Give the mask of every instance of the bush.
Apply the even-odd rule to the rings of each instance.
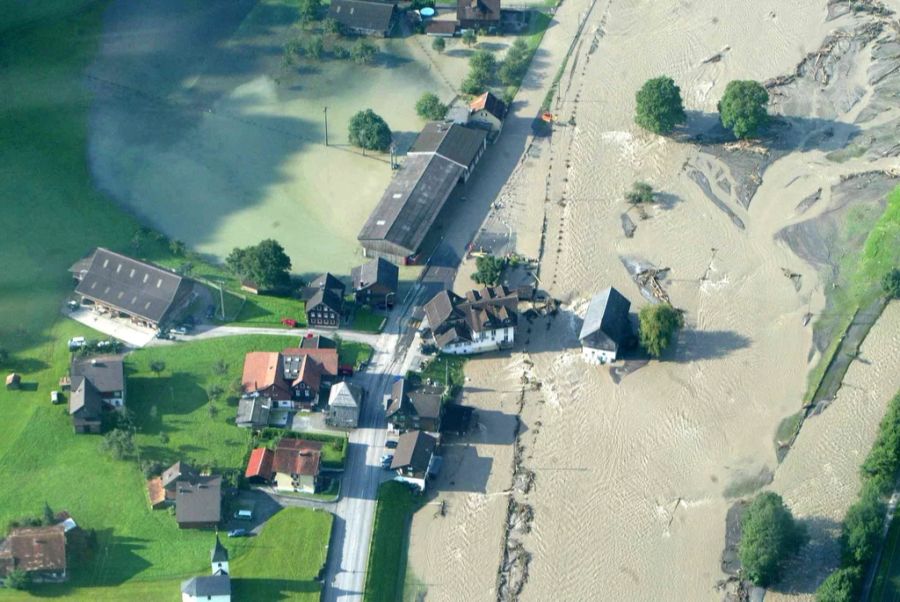
[[[461,86],[462,91],[467,94],[479,94],[484,91],[494,78],[496,69],[496,60],[492,53],[484,50],[480,50],[473,54],[469,61],[470,70]]]
[[[4,582],[5,587],[17,590],[25,590],[29,588],[31,584],[30,574],[20,569],[12,569],[7,575]]]
[[[517,38],[507,52],[506,56],[498,71],[499,80],[505,85],[510,86],[515,86],[519,84],[527,71],[529,60],[528,46],[523,39]]]
[[[342,25],[337,20],[330,18],[326,18],[323,23],[323,31],[328,34],[337,35],[341,35],[343,32]]]
[[[626,193],[626,200],[632,205],[653,203],[655,199],[652,186],[646,183],[638,181],[638,182],[633,183],[632,190]]]
[[[343,45],[337,44],[332,47],[332,53],[336,59],[347,59],[351,57],[351,50]]]
[[[839,569],[830,574],[816,591],[815,596],[816,602],[853,602],[856,598],[856,593],[859,586],[861,577],[860,570],[854,566]]]
[[[885,294],[891,299],[896,299],[900,298],[900,268],[893,268],[882,277],[882,288]]]
[[[666,303],[644,306],[639,313],[639,338],[641,346],[652,356],[659,357],[665,349],[669,347],[675,335],[683,326],[683,317],[680,311]]]
[[[116,428],[106,434],[103,439],[102,448],[111,454],[114,459],[123,459],[132,455],[135,451],[135,447],[132,432]]]
[[[446,47],[446,43],[443,37],[435,37],[432,43],[432,49],[435,51],[440,53],[444,51]]]
[[[369,150],[386,151],[391,143],[391,131],[384,119],[369,109],[355,113],[349,124],[349,141],[356,146]]]
[[[861,499],[849,508],[845,517],[841,537],[842,556],[844,564],[849,566],[854,564],[864,566],[874,555],[880,540],[883,528],[885,512],[885,506],[875,489],[871,487],[864,487]]]
[[[461,36],[462,42],[468,47],[474,46],[477,42],[477,37],[475,31],[471,29],[467,29]]]
[[[417,102],[415,107],[417,113],[421,118],[429,120],[440,120],[444,118],[448,109],[447,105],[443,104],[435,94],[426,91]]]
[[[371,42],[365,39],[359,39],[353,46],[350,51],[351,58],[356,63],[362,65],[369,64],[373,62],[377,53],[377,47]]]
[[[472,279],[478,283],[487,286],[494,286],[499,284],[503,272],[507,264],[507,260],[491,255],[485,255],[476,258],[476,272],[472,275]]]
[[[732,130],[737,138],[753,137],[768,118],[766,107],[769,97],[764,87],[756,81],[748,80],[744,81],[736,80],[730,82],[726,87],[723,97],[718,104],[718,108],[723,126]]]
[[[156,461],[146,460],[141,460],[141,470],[145,478],[148,479],[161,474],[162,470],[162,466],[160,462]]]
[[[303,48],[306,55],[311,59],[319,61],[324,53],[324,41],[321,35],[311,35],[303,42]]]
[[[647,81],[636,94],[636,109],[635,122],[645,129],[658,134],[666,134],[671,132],[677,124],[684,123],[686,119],[679,87],[675,84],[673,78],[662,76]]]
[[[797,552],[805,540],[805,531],[796,522],[780,496],[771,492],[766,492],[757,496],[744,513],[741,523],[742,533],[739,548],[739,555],[743,569],[748,579],[757,585],[765,587],[775,582],[779,579],[783,565],[787,558]]]
[[[870,451],[860,468],[862,480],[868,488],[872,488],[879,494],[884,495],[890,491],[900,468],[900,403],[893,401],[889,405],[879,425],[879,434]]]
[[[304,23],[319,19],[318,18],[321,11],[321,0],[300,0],[298,7],[300,19]]]

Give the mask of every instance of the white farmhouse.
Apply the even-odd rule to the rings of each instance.
[[[518,315],[517,311],[518,299],[516,293],[510,293],[505,286],[495,286],[476,291],[469,291],[464,298],[446,290],[437,294],[425,305],[425,312],[435,345],[444,353],[460,355],[478,353],[508,348],[513,346]]]
[[[211,554],[211,575],[194,577],[182,582],[181,586],[182,602],[198,602],[202,601],[213,602],[231,602],[231,585],[229,572],[228,551],[221,543],[217,533],[215,546]]]
[[[615,361],[620,350],[631,342],[633,335],[628,316],[631,303],[614,288],[610,287],[600,292],[591,299],[579,337],[582,344],[582,355],[585,360],[594,364],[603,364]]]

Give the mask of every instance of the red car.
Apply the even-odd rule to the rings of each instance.
[[[292,328],[296,327],[297,323],[298,322],[294,319],[288,318],[282,318],[281,321],[282,324],[290,328]]]

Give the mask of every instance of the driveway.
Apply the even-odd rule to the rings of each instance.
[[[71,312],[67,308],[62,311],[65,316],[113,338],[120,340],[130,347],[141,348],[156,340],[154,330],[136,326],[126,319],[112,317],[108,314],[100,314],[90,309],[81,307]]]

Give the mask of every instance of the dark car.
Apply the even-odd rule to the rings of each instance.
[[[228,532],[227,535],[229,538],[244,537],[249,536],[249,531],[245,529],[235,529]]]
[[[208,305],[206,309],[206,313],[205,315],[206,319],[210,319],[214,318],[215,314],[215,306],[213,305]]]
[[[385,443],[385,447],[389,449],[393,449],[397,448],[398,444],[398,441],[394,440],[387,440]]]

